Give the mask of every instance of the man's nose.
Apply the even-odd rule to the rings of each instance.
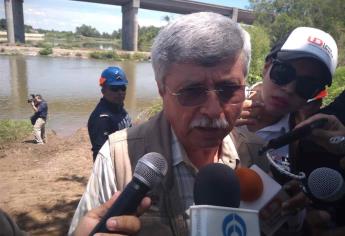
[[[289,83],[280,87],[287,93],[291,94],[296,92],[296,81],[293,81]]]
[[[219,117],[222,112],[222,107],[218,96],[216,91],[208,91],[207,95],[207,99],[203,105],[202,104],[201,112],[206,115],[210,118],[219,118]]]

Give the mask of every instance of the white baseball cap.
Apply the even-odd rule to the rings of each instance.
[[[308,27],[299,27],[294,29],[284,41],[273,47],[268,57],[274,57],[280,60],[285,61],[303,58],[312,58],[317,60],[323,63],[326,68],[327,74],[325,79],[326,84],[330,85],[332,82],[332,77],[334,74],[336,69],[338,58],[338,49],[335,41],[331,35],[319,29]]]

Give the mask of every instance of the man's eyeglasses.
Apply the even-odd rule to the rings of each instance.
[[[224,104],[239,104],[245,100],[245,85],[239,85],[224,83],[214,85],[214,89],[210,89],[206,87],[202,86],[188,86],[177,91],[178,92],[173,92],[167,87],[166,87],[170,94],[177,97],[179,103],[183,106],[195,106],[200,105],[207,101],[208,97],[208,93],[212,92],[216,92],[220,101]]]
[[[111,85],[113,86],[109,86],[109,89],[114,92],[122,91],[126,91],[126,86],[124,85],[115,85],[117,86]]]
[[[296,94],[300,96],[300,97],[304,99],[308,99],[312,98],[325,88],[325,85],[322,83],[320,78],[315,78],[311,76],[297,76],[295,68],[291,65],[287,63],[282,62],[276,59],[272,61],[273,64],[270,71],[270,77],[271,81],[280,86],[284,86],[293,81],[296,80]]]

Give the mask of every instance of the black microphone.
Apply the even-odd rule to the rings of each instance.
[[[276,149],[284,146],[304,137],[305,137],[311,133],[313,129],[323,127],[327,122],[327,118],[323,118],[314,121],[308,124],[296,129],[289,132],[274,139],[271,139],[266,146],[265,146],[260,149],[258,154],[261,155],[265,152],[270,149]]]
[[[234,171],[228,166],[224,164],[218,163],[214,163],[205,166],[200,169],[196,177],[194,185],[194,201],[196,205],[208,205],[238,208],[240,204],[240,183]]]
[[[326,205],[337,202],[343,198],[345,194],[345,189],[344,178],[341,173],[334,169],[326,167],[322,167],[314,170],[310,173],[307,180],[307,184],[305,184],[305,191],[309,196],[311,195],[312,200],[316,201],[316,203],[320,203]]]
[[[111,232],[106,227],[106,222],[110,217],[123,215],[127,215],[135,213],[141,201],[149,190],[160,183],[164,176],[166,175],[168,167],[167,163],[164,157],[158,153],[152,152],[146,154],[139,159],[134,171],[133,177],[130,183],[128,183],[123,191],[112,206],[102,218],[100,222],[96,226],[90,234],[93,235],[100,232],[103,233],[107,233]]]

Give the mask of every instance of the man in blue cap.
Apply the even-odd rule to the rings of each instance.
[[[124,101],[128,82],[124,71],[118,67],[109,67],[102,72],[99,82],[103,96],[93,112],[92,112],[88,121],[88,130],[93,152],[93,162],[95,160],[99,150],[107,139],[110,134],[116,131],[132,126],[130,117],[124,108]]]

